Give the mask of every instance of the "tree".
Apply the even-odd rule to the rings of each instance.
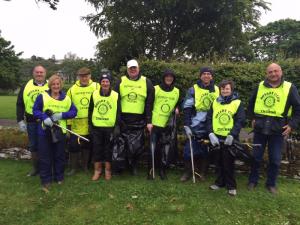
[[[292,58],[300,58],[300,21],[295,20],[291,19],[284,19],[269,23],[265,26],[259,27],[253,34],[251,38],[251,44],[253,47],[254,52],[257,58],[267,60],[274,60]]]
[[[23,53],[16,53],[12,44],[11,46],[11,42],[6,40],[2,37],[1,36],[1,31],[0,34],[0,89],[8,90],[9,89],[15,89],[17,88],[16,84],[18,83],[19,72],[21,60],[20,61],[19,56]]]
[[[172,59],[191,60],[206,59],[212,60],[215,57],[236,57],[236,55],[242,56],[242,49],[248,45],[248,37],[244,31],[248,31],[258,26],[258,21],[261,13],[260,9],[268,9],[266,1],[260,0],[188,0],[184,1],[176,0],[147,0],[143,1],[137,0],[128,1],[106,0],[86,0],[91,3],[100,13],[87,15],[85,19],[94,33],[99,37],[107,37],[98,44],[97,56],[104,61],[105,65],[111,68],[117,68],[126,62],[129,58],[142,56],[151,59],[167,60]]]
[[[39,2],[44,2],[48,4],[51,9],[56,10],[57,9],[57,5],[59,2],[59,0],[35,0],[37,4]],[[12,1],[10,0],[3,0],[6,1]]]

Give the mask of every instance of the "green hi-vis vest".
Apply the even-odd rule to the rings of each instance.
[[[50,110],[54,113],[59,113],[68,112],[71,106],[71,100],[67,94],[63,100],[57,100],[53,98],[47,93],[43,92],[45,93],[42,93],[43,101],[43,112],[47,111],[45,110]],[[66,120],[64,119],[58,121],[60,126],[66,128]],[[62,128],[63,133],[65,133],[67,132],[63,129]]]
[[[270,88],[266,87],[263,85],[264,81],[262,81],[259,85],[256,100],[255,99],[254,113],[267,116],[278,117],[283,117],[283,115],[285,108],[290,88],[291,88],[291,83],[289,82],[284,81],[283,84],[276,88]]]
[[[197,84],[194,85],[195,95],[195,107],[197,112],[204,111],[204,112],[209,110],[213,102],[219,95],[219,89],[216,85],[215,87],[215,91],[213,92],[209,92],[209,90],[204,89],[200,88]]]
[[[145,101],[147,94],[147,89],[146,79],[143,75],[137,80],[132,80],[128,79],[125,75],[121,79],[120,87],[121,107],[122,112],[125,113],[143,114],[144,113]]]
[[[221,104],[215,100],[214,101],[212,106],[213,110],[213,115],[212,119],[213,127],[213,132],[218,135],[226,137],[230,132],[234,125],[234,120],[233,118],[236,113],[241,102],[241,101],[237,99],[232,101],[228,104]]]
[[[94,107],[92,115],[92,122],[95,127],[114,127],[115,125],[117,113],[117,107],[118,97],[119,97],[118,93],[112,90],[110,96],[101,96],[98,90],[97,90],[93,92],[92,96],[94,104]]]
[[[170,115],[174,109],[179,98],[179,89],[175,87],[172,91],[168,92],[165,91],[161,89],[159,85],[157,85],[153,88],[155,88],[155,97],[153,109],[152,120],[152,124],[159,127],[166,127],[167,123],[169,119]]]
[[[49,89],[47,82],[42,86],[40,86],[34,85],[34,81],[32,78],[30,81],[29,80],[25,86],[23,93],[23,99],[25,107],[25,112],[32,115],[33,113],[33,107],[37,96],[41,93]]]
[[[73,103],[77,109],[77,116],[74,118],[87,118],[88,116],[88,111],[90,98],[93,92],[98,89],[99,85],[91,80],[90,79],[89,85],[84,87],[81,87],[80,85],[80,81],[76,81],[76,82],[69,90],[67,94],[71,99]]]

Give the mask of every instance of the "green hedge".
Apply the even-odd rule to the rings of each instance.
[[[230,62],[214,64],[206,64],[200,63],[196,64],[158,61],[146,60],[148,61],[139,61],[142,72],[142,74],[151,79],[154,85],[160,83],[163,71],[168,68],[172,69],[176,74],[176,86],[185,94],[188,88],[192,86],[198,78],[199,74],[199,69],[203,66],[211,66],[214,70],[214,76],[217,85],[222,79],[231,79],[235,82],[237,90],[246,107],[249,99],[249,98],[253,90],[265,76],[266,67],[270,62],[241,63],[232,63]],[[281,65],[286,80],[294,83],[300,89],[300,59],[297,60],[277,62]],[[124,66],[121,71],[121,75],[125,73],[126,69]]]

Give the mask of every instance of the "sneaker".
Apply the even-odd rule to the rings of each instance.
[[[269,192],[273,194],[277,194],[277,190],[276,187],[270,186],[268,186],[266,187]]]
[[[209,188],[212,190],[216,190],[220,189],[220,186],[219,186],[215,184],[211,185]]]
[[[256,185],[257,184],[252,183],[249,183],[247,187],[249,191],[253,191],[255,189]]]
[[[230,189],[229,191],[228,189],[228,194],[231,196],[236,196],[237,194],[237,193],[236,189]]]

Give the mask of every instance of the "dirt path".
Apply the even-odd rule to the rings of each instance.
[[[16,120],[12,119],[0,119],[0,126],[7,127],[17,127],[17,124]]]

